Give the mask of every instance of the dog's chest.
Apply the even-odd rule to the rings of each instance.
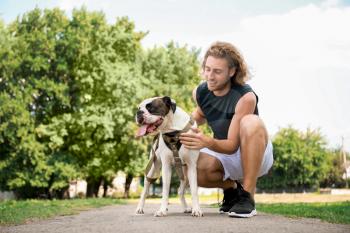
[[[163,160],[165,160],[173,164],[177,160],[175,159],[180,158],[182,163],[186,163],[188,155],[188,149],[187,149],[183,146],[178,138],[172,137],[170,138],[167,136],[162,135],[160,138],[158,147],[157,152],[158,156]]]

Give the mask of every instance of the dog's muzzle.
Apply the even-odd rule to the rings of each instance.
[[[138,124],[142,124],[144,121],[144,116],[143,118],[144,111],[140,110],[138,110],[137,112],[136,119],[137,117],[137,122]]]

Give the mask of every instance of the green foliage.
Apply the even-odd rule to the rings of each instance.
[[[194,105],[192,99],[192,91],[195,86],[199,84],[200,80],[200,67],[198,61],[198,57],[199,51],[193,48],[190,51],[186,46],[180,47],[173,42],[171,42],[165,47],[156,47],[147,51],[142,67],[143,73],[145,77],[144,82],[142,86],[152,91],[152,96],[162,96],[167,95],[176,100],[177,104],[185,110],[189,112],[193,110]]]
[[[271,174],[259,180],[258,187],[264,189],[270,189],[274,188],[281,189],[288,189],[301,190],[309,188],[318,188],[321,181],[326,178],[330,169],[329,164],[329,154],[326,148],[326,141],[318,130],[312,130],[308,129],[306,132],[302,132],[290,127],[280,129],[273,139],[273,145],[274,163]]]
[[[1,105],[0,116],[0,149],[1,153],[0,164],[1,169],[0,184],[1,189],[9,190],[15,190],[19,196],[25,197],[64,188],[68,186],[68,181],[58,178],[64,176],[75,176],[71,165],[65,159],[59,158],[60,166],[56,167],[53,154],[47,153],[47,146],[37,139],[35,128],[42,123],[48,123],[53,116],[61,114],[69,110],[69,100],[67,82],[59,65],[61,60],[56,57],[60,46],[58,38],[68,20],[64,16],[62,12],[56,9],[43,11],[35,9],[5,28],[0,29],[4,31],[0,40],[1,47],[0,52],[1,61],[0,66],[0,101]]]
[[[42,194],[50,196],[67,189],[70,180],[80,177],[92,182],[110,182],[118,170],[122,170],[129,174],[141,174],[148,156],[149,138],[136,141],[134,135],[136,128],[134,117],[137,105],[145,98],[158,95],[168,95],[175,99],[179,105],[188,110],[192,108],[191,91],[199,80],[198,51],[170,43],[164,48],[154,48],[144,52],[140,42],[146,34],[142,32],[135,32],[135,25],[127,17],[119,18],[114,25],[108,25],[102,12],[89,12],[84,8],[74,10],[70,19],[60,9],[42,10],[37,8],[19,17],[9,27],[0,22],[0,154],[0,190],[14,190],[20,197],[36,197]]]
[[[346,182],[344,178],[343,177],[344,172],[345,172],[343,160],[343,156],[341,154],[341,150],[339,149],[328,150],[328,160],[327,160],[329,168],[330,168],[327,176],[321,181],[320,186],[323,187],[330,187],[343,188],[346,186]]]

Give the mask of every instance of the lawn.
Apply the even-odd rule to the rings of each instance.
[[[100,207],[108,205],[121,204],[126,202],[117,199],[105,198],[94,198],[90,199],[82,199],[60,200],[34,200],[12,201],[8,201],[0,202],[0,225],[6,225],[21,224],[29,222],[35,220],[40,219],[44,219],[60,215],[70,215],[75,214],[83,210]]]
[[[278,214],[290,217],[298,217],[315,218],[332,223],[350,224],[350,201],[345,202],[323,203],[284,203],[276,204],[278,203],[272,204],[257,204],[257,210],[262,212],[274,214]]]

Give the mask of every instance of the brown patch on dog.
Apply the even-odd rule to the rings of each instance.
[[[158,99],[154,99],[150,104],[149,102],[146,106],[146,108],[149,112],[150,113],[154,115],[159,115],[164,117],[165,116],[169,113],[170,109],[170,106],[166,105],[162,98],[156,98]]]

